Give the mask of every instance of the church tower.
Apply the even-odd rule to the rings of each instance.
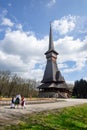
[[[57,61],[56,63],[58,53],[55,51],[53,42],[52,33],[52,28],[50,24],[49,42],[49,46],[48,50],[45,54],[46,56],[47,62],[43,78],[41,82],[42,84],[38,87],[39,89],[39,96],[42,97],[55,97],[66,98],[68,97],[68,93],[69,91],[66,83],[57,66]]]

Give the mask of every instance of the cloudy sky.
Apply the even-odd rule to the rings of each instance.
[[[57,59],[58,67],[60,70],[66,81],[70,82],[81,79],[82,78],[87,79],[87,24],[87,0],[0,0],[0,70],[9,70],[13,73],[16,73],[21,76],[25,78],[40,80],[42,80],[43,75],[46,64],[46,59],[44,53],[48,50],[49,38],[49,30],[50,22],[52,23],[53,37],[55,49],[59,54]]]

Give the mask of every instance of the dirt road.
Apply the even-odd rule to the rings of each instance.
[[[64,99],[64,101],[58,99],[56,102],[52,103],[44,103],[40,104],[42,103],[26,105],[26,108],[24,109],[22,109],[20,105],[19,108],[11,109],[10,106],[0,106],[0,126],[6,124],[11,124],[19,122],[20,118],[21,117],[22,117],[26,114],[32,113],[34,112],[38,112],[48,110],[63,108],[65,107],[77,105],[85,103],[87,103],[87,99]]]

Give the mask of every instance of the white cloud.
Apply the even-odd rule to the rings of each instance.
[[[66,63],[67,65],[67,61],[71,61],[75,64],[71,66],[73,67],[69,67],[68,64],[66,67],[62,67],[64,68],[63,72],[68,73],[76,71],[80,71],[82,68],[86,66],[87,57],[86,56],[87,47],[84,48],[86,49],[82,49],[85,47],[83,46],[86,46],[87,40],[86,38],[82,41],[79,39],[74,40],[73,37],[67,37],[69,36],[65,37],[62,39],[60,39],[57,41],[55,43],[57,50],[59,53],[60,54],[58,59],[60,59],[57,61],[63,64],[64,62],[64,64]]]
[[[18,72],[20,73],[16,72],[20,75],[19,76],[25,79],[34,79],[38,81],[41,81],[43,76],[43,72],[44,74],[43,70],[39,69],[34,70],[36,69],[30,69],[29,71],[23,72]]]
[[[68,15],[70,16],[63,17],[59,20],[54,20],[52,24],[53,25],[53,29],[56,31],[57,31],[61,34],[65,34],[72,31],[72,29],[73,31],[75,27],[76,17],[74,16]]]
[[[37,58],[37,59],[40,57],[38,56],[44,53],[44,48],[48,45],[46,44],[48,41],[48,37],[43,38],[45,39],[39,40],[34,36],[32,35],[28,35],[24,32],[19,30],[16,31],[8,31],[5,36],[4,40],[2,40],[1,44],[4,51],[10,54],[16,54],[21,56],[23,60],[25,60],[29,59],[29,57],[32,57],[30,56]],[[26,56],[26,59],[25,58]]]
[[[56,2],[56,0],[50,0],[48,4],[47,2],[47,7],[52,7]]]
[[[9,30],[11,31],[6,31],[5,37],[4,38],[1,42],[0,47],[1,52],[0,55],[1,62],[0,63],[0,69],[3,68],[4,70],[4,66],[9,70],[19,73],[19,71],[21,76],[23,72],[23,77],[28,75],[29,77],[26,78],[36,78],[37,80],[42,77],[43,71],[43,65],[45,61],[44,57],[45,59],[44,53],[48,45],[47,46],[48,41],[48,37],[44,37],[44,38],[40,40],[40,39],[38,40],[34,35],[24,32],[20,30],[13,31]],[[39,68],[36,67],[37,62],[39,64]]]
[[[68,67],[68,65],[64,63],[59,63],[58,61],[59,66],[58,64],[59,68],[63,69],[62,68],[64,69]]]
[[[24,69],[21,69],[22,66],[26,66],[25,65],[21,59],[20,56],[16,55],[11,55],[10,53],[10,55],[2,51],[0,51],[0,66],[1,64],[0,68],[2,68],[2,70],[4,65],[6,69],[6,66],[9,71],[11,67],[12,68],[19,69],[19,71]],[[12,70],[12,69],[11,68],[11,70]]]
[[[22,25],[21,24],[17,24],[16,26],[18,30],[22,30]]]
[[[8,26],[11,27],[15,24],[11,21],[11,20],[7,18],[3,18],[2,21],[2,25]]]

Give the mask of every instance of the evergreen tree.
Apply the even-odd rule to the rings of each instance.
[[[72,95],[76,97],[77,98],[87,98],[87,81],[85,80],[81,79],[78,81],[79,80],[75,81],[75,82]]]

